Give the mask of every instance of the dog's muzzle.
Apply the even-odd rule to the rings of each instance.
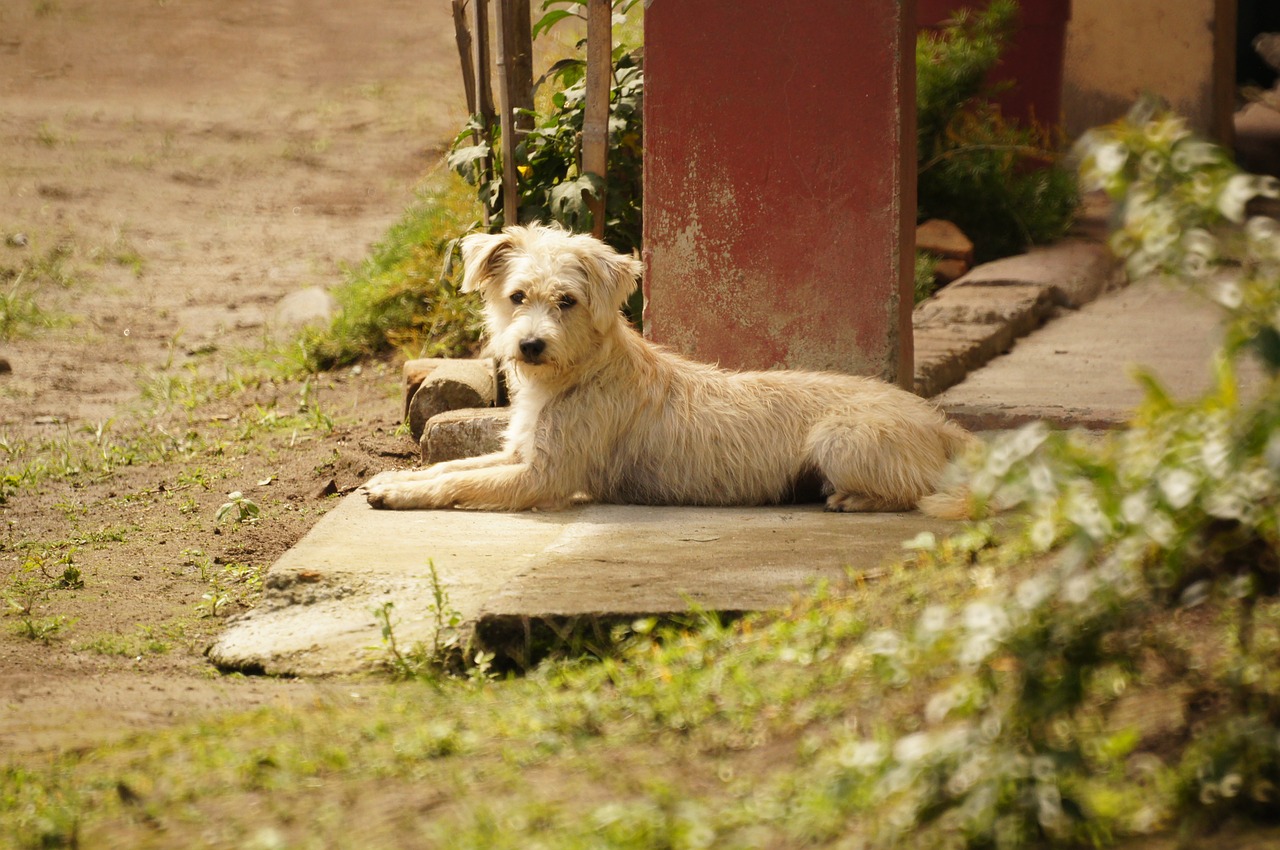
[[[539,363],[546,348],[546,343],[543,339],[532,337],[521,340],[518,347],[523,360],[529,363],[534,364]]]

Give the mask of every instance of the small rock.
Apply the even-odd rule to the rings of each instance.
[[[916,248],[936,255],[941,258],[962,261],[967,267],[971,267],[974,260],[974,247],[972,241],[954,224],[946,220],[932,219],[917,226],[916,233]]]
[[[335,479],[330,478],[319,487],[312,491],[311,498],[317,500],[326,498],[337,493],[338,489]]]
[[[496,400],[496,384],[493,362],[487,359],[474,360],[450,360],[438,365],[413,396],[409,404],[408,419],[411,434],[415,440],[420,440],[428,420],[442,412],[460,409],[493,407]]]
[[[300,327],[311,324],[319,325],[328,324],[337,310],[337,304],[333,296],[320,287],[310,287],[287,294],[278,301],[272,315],[272,323],[278,327]]]
[[[965,275],[969,270],[969,264],[957,259],[942,259],[937,261],[934,267],[934,278],[937,285],[942,286],[950,283]]]
[[[13,371],[10,362],[6,359],[0,356],[0,375],[8,374]]]

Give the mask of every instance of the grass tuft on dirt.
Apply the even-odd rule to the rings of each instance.
[[[471,355],[477,347],[481,325],[474,299],[459,295],[460,265],[453,262],[456,240],[477,225],[478,209],[465,184],[450,173],[435,176],[363,263],[346,271],[346,280],[334,293],[341,310],[327,329],[307,331],[298,343],[305,367],[311,371],[327,370],[352,364],[367,358],[397,352],[406,357],[457,357]]]

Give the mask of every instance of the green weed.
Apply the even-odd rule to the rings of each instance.
[[[77,622],[62,615],[57,615],[38,618],[28,615],[21,615],[18,620],[12,627],[12,631],[20,637],[43,643],[47,645],[63,636],[64,632],[70,629]]]

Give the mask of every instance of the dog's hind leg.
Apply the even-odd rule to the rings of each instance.
[[[921,498],[933,492],[947,462],[947,448],[934,427],[898,417],[878,416],[862,411],[849,416],[832,416],[815,424],[809,438],[809,462],[816,468],[831,490],[827,503],[827,510],[846,512],[891,511],[913,511]]]

